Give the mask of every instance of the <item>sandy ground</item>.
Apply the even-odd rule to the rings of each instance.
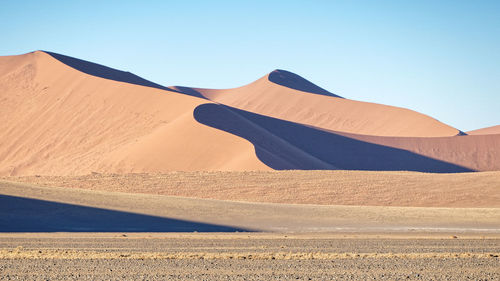
[[[340,279],[355,280],[378,279],[393,280],[398,279],[421,280],[495,280],[500,278],[500,243],[497,236],[459,238],[455,239],[438,235],[420,234],[416,240],[414,235],[377,238],[377,234],[356,236],[351,234],[203,234],[107,233],[88,233],[78,235],[58,233],[54,234],[0,234],[0,280],[172,280],[177,279],[220,280],[261,280],[265,279],[292,280],[327,280]]]
[[[162,174],[92,174],[84,176],[66,177],[57,176],[3,177],[4,180],[28,183],[43,186],[51,186],[106,191],[112,191],[226,200],[296,204],[347,205],[416,207],[471,207],[500,208],[500,172],[459,173],[455,174],[436,174],[412,172],[333,171],[332,171],[275,171],[271,172],[174,172]]]
[[[225,232],[244,231],[301,232],[336,231],[413,231],[418,230],[472,232],[500,232],[500,212],[498,208],[453,208],[356,206],[297,204],[256,203],[143,194],[136,194],[75,189],[41,187],[25,184],[0,182],[0,229],[25,232],[54,231],[156,231],[160,232],[195,231],[221,231]]]
[[[433,203],[453,202],[444,194],[474,191],[470,186],[480,189],[490,197],[495,195],[496,173],[437,175],[410,173],[372,173],[383,178],[369,181],[370,172],[361,172],[365,177],[346,172],[347,177],[339,177],[342,172],[216,173],[175,173],[159,175],[90,175],[82,177],[42,177],[10,178],[0,181],[0,280],[301,280],[365,280],[370,279],[399,280],[496,280],[500,278],[500,208],[470,208],[366,206],[260,203],[106,191],[101,189],[141,192],[137,186],[145,190],[160,183],[177,183],[176,188],[181,190],[188,183],[192,190],[217,190],[230,180],[235,183],[236,190],[247,198],[267,198],[266,194],[242,192],[244,187],[265,190],[303,186],[310,190],[337,185],[324,184],[333,179],[343,182],[340,191],[354,185],[355,180],[372,187],[371,194],[375,197],[378,183],[385,196],[405,195],[404,189],[394,189],[398,181],[427,183],[430,189],[442,181],[441,192],[433,195],[441,198]],[[487,198],[470,196],[469,204],[486,204]],[[446,192],[446,181],[455,192]],[[25,180],[33,183],[16,183],[11,180]],[[37,184],[64,186],[60,187],[44,187]],[[452,184],[454,180],[471,185]]]

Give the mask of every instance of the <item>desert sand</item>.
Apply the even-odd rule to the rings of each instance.
[[[297,279],[301,280],[362,279],[399,279],[412,280],[461,279],[499,279],[500,215],[498,204],[498,172],[450,174],[428,174],[404,172],[320,171],[269,172],[177,172],[155,175],[140,174],[108,175],[93,174],[79,177],[10,177],[0,182],[0,280],[24,279],[35,280],[108,280],[117,278],[131,280],[175,280],[182,279],[227,280]],[[396,204],[418,204],[424,202],[452,206],[456,208],[429,207],[352,206],[331,205],[338,196],[343,203],[392,204],[384,199],[394,198]],[[298,203],[327,197],[330,201],[322,202],[330,205],[241,202],[228,200],[233,196],[256,201],[275,200],[280,194],[291,202]],[[177,191],[194,197],[221,196],[220,200],[157,195]],[[492,203],[496,208],[484,207]],[[366,195],[355,196],[360,191]],[[369,200],[379,193],[379,198]]]
[[[495,125],[497,126],[493,126],[479,129],[470,131],[467,132],[468,135],[485,135],[496,134],[500,134],[500,125]]]
[[[214,172],[173,172],[161,174],[92,174],[80,176],[41,176],[7,177],[0,178],[10,182],[16,182],[48,187],[76,188],[89,190],[175,196],[223,200],[254,202],[299,204],[374,206],[424,207],[483,208],[500,208],[500,172],[487,172],[444,174],[409,172],[349,171],[255,171],[251,172],[218,171]]]
[[[182,87],[173,87],[173,89],[186,93],[197,93],[209,100],[235,108],[279,119],[329,130],[351,133],[383,136],[426,137],[449,136],[459,135],[459,131],[426,115],[406,109],[379,104],[351,100],[332,94],[297,75],[283,70],[276,70],[252,83],[245,86],[233,89],[219,90]]]
[[[333,94],[290,72],[277,70],[246,86],[227,90],[213,90],[184,87],[164,87],[130,73],[55,53],[37,51],[22,55],[0,57],[0,129],[3,133],[0,145],[0,175],[8,176],[37,175],[84,175],[92,172],[109,173],[152,173],[174,171],[243,171],[266,170],[344,170],[411,171],[447,173],[500,170],[500,135],[463,136],[461,132],[428,116],[406,109],[351,100]]]
[[[0,280],[22,279],[39,280],[106,280],[114,278],[160,280],[189,279],[231,280],[292,279],[411,279],[424,280],[468,278],[473,279],[498,279],[500,219],[499,208],[383,207],[297,204],[254,203],[117,192],[109,192],[62,187],[43,187],[31,184],[0,181]]]
[[[291,72],[276,70],[245,86],[222,90],[160,85],[128,72],[51,52],[37,51],[21,55],[0,57],[0,254],[0,280],[97,280],[122,279],[131,280],[214,279],[251,280],[274,279],[420,279],[499,279],[500,193],[500,137],[496,127],[473,131],[468,135],[427,115],[403,108],[352,100],[332,93]]]
[[[431,167],[435,164],[434,169],[430,168],[426,171],[430,172],[449,169],[449,171],[460,171],[457,167],[451,168],[448,163],[465,168],[461,171],[483,171],[500,170],[500,139],[500,135],[466,135],[451,137],[419,138],[383,137],[376,136],[357,135],[338,133],[349,138],[369,143],[411,152],[417,155],[426,157],[426,160],[431,159],[440,159],[439,163],[426,163],[426,167]],[[417,158],[411,161],[419,161]]]
[[[224,232],[247,231],[288,232],[330,232],[341,231],[364,232],[399,232],[418,231],[495,232],[500,232],[500,215],[499,208],[476,208],[408,207],[320,205],[308,204],[286,204],[243,202],[158,195],[125,193],[65,188],[43,187],[34,185],[5,182],[1,181],[0,186],[0,228],[5,232],[58,232],[62,231],[87,232]]]
[[[240,138],[200,124],[194,120],[192,113],[195,107],[207,101],[156,88],[102,78],[84,73],[68,66],[47,53],[38,51],[30,54],[0,58],[0,95],[1,104],[0,129],[3,133],[0,148],[0,174],[79,174],[93,171],[136,172],[141,171],[225,169],[268,169],[256,158],[251,144]],[[122,73],[114,70],[110,72],[106,67],[103,73],[111,73],[119,78]],[[89,69],[100,70],[99,66],[91,64]],[[77,61],[85,66],[85,62]]]

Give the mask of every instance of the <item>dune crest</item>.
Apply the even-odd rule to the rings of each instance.
[[[466,132],[468,133],[466,134],[473,135],[487,135],[496,134],[500,134],[500,125],[495,125],[497,126],[493,126],[479,129]]]
[[[341,97],[330,92],[314,84],[300,76],[291,72],[285,70],[277,69],[268,74],[268,79],[269,81],[282,86],[300,91],[322,95],[341,98]]]
[[[298,75],[282,70],[276,70],[248,85],[237,88],[220,90],[183,87],[172,87],[170,88],[190,95],[202,96],[212,101],[239,109],[280,119],[329,130],[356,134],[386,136],[411,137],[438,137],[460,135],[460,131],[423,114],[407,109],[379,104],[350,100],[331,93],[315,85]]]

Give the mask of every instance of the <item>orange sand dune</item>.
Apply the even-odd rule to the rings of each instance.
[[[115,81],[86,74],[67,65],[45,52],[39,51],[23,55],[0,57],[0,118],[0,175],[40,174],[84,174],[92,171],[125,172],[180,170],[260,170],[269,168],[256,158],[252,144],[243,139],[200,124],[194,120],[192,113],[195,107],[207,101],[174,92],[157,89],[152,85],[142,86],[142,81],[131,74],[79,61],[86,67],[93,67],[104,73],[115,74]],[[132,83],[119,82],[121,78],[132,79]]]
[[[496,134],[500,134],[500,125],[495,125],[497,126],[493,126],[479,129],[476,130],[468,131],[467,134],[472,135],[485,135]]]
[[[472,170],[479,171],[483,171],[500,170],[500,135],[468,135],[448,137],[422,138],[387,137],[369,136],[340,133],[342,135],[365,142],[401,149],[420,155],[465,167]]]
[[[284,71],[276,71],[247,86],[228,90],[211,90],[180,87],[167,88],[130,73],[54,53],[39,51],[23,55],[0,57],[0,164],[0,175],[79,175],[93,172],[110,173],[222,170],[316,169],[375,170],[404,170],[428,172],[459,172],[500,170],[500,135],[484,136],[456,136],[459,131],[422,114],[406,109],[345,99],[335,95],[294,74]]]
[[[407,109],[372,103],[351,100],[342,98],[316,86],[298,75],[282,70],[276,70],[249,85],[233,89],[219,90],[179,87],[172,87],[172,89],[193,95],[205,97],[209,100],[240,109],[276,118],[335,131],[360,134],[386,136],[425,137],[450,136],[459,135],[460,131],[423,114]]]
[[[196,108],[194,114],[196,120],[204,124],[239,136],[246,139],[254,144],[258,158],[274,169],[330,169],[353,170],[402,170],[428,172],[462,172],[500,170],[500,135],[479,136],[423,137],[389,137],[349,134],[342,132],[329,131],[233,108],[218,104],[203,104]],[[316,162],[306,162],[290,151],[287,147],[293,147],[312,157]],[[272,135],[281,142],[265,137],[265,132],[272,132]],[[270,156],[267,151],[274,151]],[[280,145],[285,142],[288,146]],[[283,159],[287,161],[278,161]]]

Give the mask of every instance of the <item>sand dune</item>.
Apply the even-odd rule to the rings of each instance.
[[[455,165],[466,168],[470,171],[485,171],[500,170],[500,135],[471,135],[447,137],[425,138],[421,138],[383,137],[337,133],[350,138],[369,143],[385,146],[410,152],[432,159],[439,160],[445,163],[452,163]]]
[[[276,70],[250,84],[239,88],[220,90],[179,87],[173,87],[172,89],[198,96],[202,96],[210,100],[239,109],[271,117],[330,130],[359,134],[386,136],[423,137],[452,136],[460,134],[460,131],[423,114],[407,109],[384,105],[357,101],[342,98],[316,86],[299,76],[283,70]]]
[[[485,135],[496,134],[500,134],[500,125],[495,125],[497,126],[493,126],[479,129],[470,131],[467,132],[468,135]]]
[[[400,137],[386,137],[350,134],[342,132],[328,131],[229,107],[215,104],[202,104],[195,109],[195,117],[199,122],[242,137],[248,140],[254,144],[258,158],[274,169],[331,169],[354,170],[403,170],[427,172],[462,172],[500,170],[500,135],[482,136],[461,136],[428,138]],[[304,162],[297,154],[292,153],[288,147],[297,148],[310,156],[317,161]],[[271,138],[265,138],[262,132],[272,132],[274,137],[287,144],[283,145]],[[274,155],[269,155],[267,151],[274,151]]]
[[[212,169],[268,169],[256,157],[252,145],[245,140],[198,123],[192,116],[193,108],[207,101],[177,93],[131,83],[111,80],[83,73],[65,64],[44,52],[37,51],[29,54],[0,58],[0,129],[2,136],[0,143],[0,174],[80,174],[95,171],[124,172]],[[113,69],[104,68],[104,72],[113,73]],[[88,69],[89,64],[82,62]]]
[[[0,132],[0,175],[83,175],[93,171],[109,173],[223,170],[343,169],[350,170],[404,170],[428,172],[462,172],[500,170],[500,135],[482,136],[455,136],[461,132],[428,116],[407,109],[346,99],[329,92],[290,72],[277,70],[249,85],[230,90],[215,90],[162,86],[130,73],[55,53],[38,51],[23,55],[0,57]]]

